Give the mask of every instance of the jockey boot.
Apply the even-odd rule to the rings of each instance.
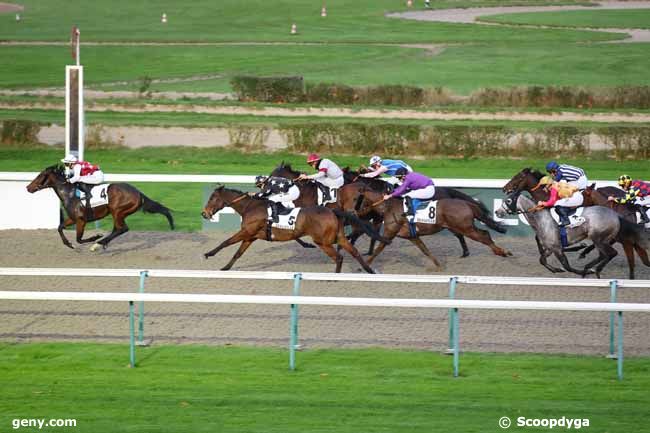
[[[76,186],[85,193],[85,203],[86,201],[85,208],[86,220],[92,219],[93,213],[90,203],[91,196],[92,185],[86,184],[87,183],[78,182]]]
[[[279,213],[280,207],[279,203],[275,202],[270,202],[271,214],[271,219],[273,223],[278,223],[279,221]]]
[[[635,205],[635,210],[639,212],[641,220],[640,224],[646,224],[650,223],[650,220],[647,215],[648,208],[642,205]]]
[[[559,226],[564,227],[570,225],[569,214],[571,212],[571,208],[570,207],[560,206],[556,206],[555,208],[560,218]]]
[[[410,197],[406,196],[405,198],[407,207],[407,213],[406,213],[409,229],[409,235],[413,238],[417,237],[417,233],[415,219],[415,200]]]
[[[325,185],[321,183],[317,183],[319,188],[321,189],[323,196],[323,203],[327,203],[330,199],[331,201],[330,188]]]

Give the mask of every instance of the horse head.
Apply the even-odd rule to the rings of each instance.
[[[298,177],[302,173],[293,170],[290,164],[286,164],[283,160],[279,166],[278,166],[271,172],[270,176],[280,177],[285,178],[292,180]]]
[[[39,190],[54,187],[58,183],[65,182],[65,174],[63,165],[58,164],[46,168],[26,187],[28,192],[33,193]]]
[[[532,189],[544,175],[540,172],[529,167],[526,167],[512,177],[508,183],[502,189],[504,193],[509,194],[515,192],[519,192]]]
[[[209,198],[201,214],[204,219],[211,219],[213,215],[225,207],[226,207],[226,203],[223,197],[225,186],[220,184],[213,192]]]
[[[503,200],[502,205],[495,213],[498,218],[504,218],[508,215],[513,215],[518,213],[517,207],[519,198],[521,194],[521,191],[515,191],[508,194],[506,198]]]

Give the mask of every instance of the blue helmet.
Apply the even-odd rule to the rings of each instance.
[[[554,161],[550,161],[546,166],[546,171],[549,172],[552,170],[556,170],[559,168],[559,164],[558,163]]]
[[[401,168],[397,169],[394,176],[397,177],[403,177],[407,175],[408,174],[408,170],[404,167],[399,167]]]

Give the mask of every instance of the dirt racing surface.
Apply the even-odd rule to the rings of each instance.
[[[55,230],[9,230],[0,232],[0,267],[62,267],[217,270],[229,260],[236,248],[231,247],[207,261],[201,255],[226,238],[227,234],[220,232],[182,233],[164,232],[129,232],[103,252],[91,253],[87,245],[70,250],[63,246]],[[460,312],[460,338],[462,351],[554,352],[586,354],[605,354],[608,348],[608,313],[476,311]],[[448,329],[447,312],[442,310],[303,306],[300,310],[300,343],[305,347],[367,347],[374,346],[442,350],[447,349]],[[247,344],[287,347],[289,332],[289,309],[284,306],[169,304],[147,303],[144,334],[155,343]],[[120,303],[3,301],[0,307],[0,339],[7,341],[55,340],[128,342],[128,306]],[[445,266],[443,273],[451,275],[488,275],[550,277],[550,273],[538,264],[536,248],[531,238],[494,236],[498,244],[513,251],[514,257],[498,258],[482,245],[468,241],[472,255],[461,260],[458,242],[449,235],[436,235],[425,240]],[[318,249],[303,249],[296,243],[272,243],[257,241],[235,265],[233,270],[316,272],[332,272],[335,265]],[[575,301],[609,301],[609,289],[562,287],[561,280],[556,287],[532,287],[458,285],[457,297],[463,299]],[[146,292],[270,295],[290,295],[292,281],[174,279],[150,278],[146,283]],[[301,294],[308,296],[391,297],[403,298],[446,298],[448,289],[446,285],[423,284],[312,282],[303,282]],[[1,290],[81,291],[138,291],[138,278],[1,277]],[[374,265],[381,273],[434,274],[426,259],[409,241],[398,240],[387,248]],[[650,354],[650,315],[625,314],[625,354]],[[650,302],[650,289],[620,289],[620,302]],[[621,253],[606,269],[603,278],[621,278],[627,276],[627,265]],[[346,255],[342,272],[359,272],[359,266]],[[650,268],[637,267],[637,278],[650,280]],[[359,245],[364,251],[368,244],[363,240]]]

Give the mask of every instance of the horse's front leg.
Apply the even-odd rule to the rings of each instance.
[[[83,239],[84,230],[85,230],[86,221],[83,219],[77,219],[76,224],[76,239],[77,243],[81,244],[93,242],[101,238],[101,235],[96,235],[86,239]]]
[[[563,252],[559,251],[554,251],[553,253],[567,271],[575,273],[584,277],[585,275],[596,273],[592,270],[582,271],[572,267],[569,262],[566,256]]]
[[[74,223],[74,222],[75,221],[68,217],[63,222],[62,221],[58,227],[58,232],[61,238],[64,245],[72,249],[74,249],[74,248],[63,233],[64,228]],[[62,210],[61,213],[62,215]]]
[[[234,264],[243,254],[248,248],[255,240],[256,239],[251,239],[247,240],[243,240],[239,248],[228,264],[222,268],[221,269],[222,271],[226,271],[230,269]]]
[[[222,249],[241,241],[247,237],[247,233],[241,230],[239,232],[224,241],[215,248],[204,254],[204,257],[207,259],[213,256],[217,253]]]

